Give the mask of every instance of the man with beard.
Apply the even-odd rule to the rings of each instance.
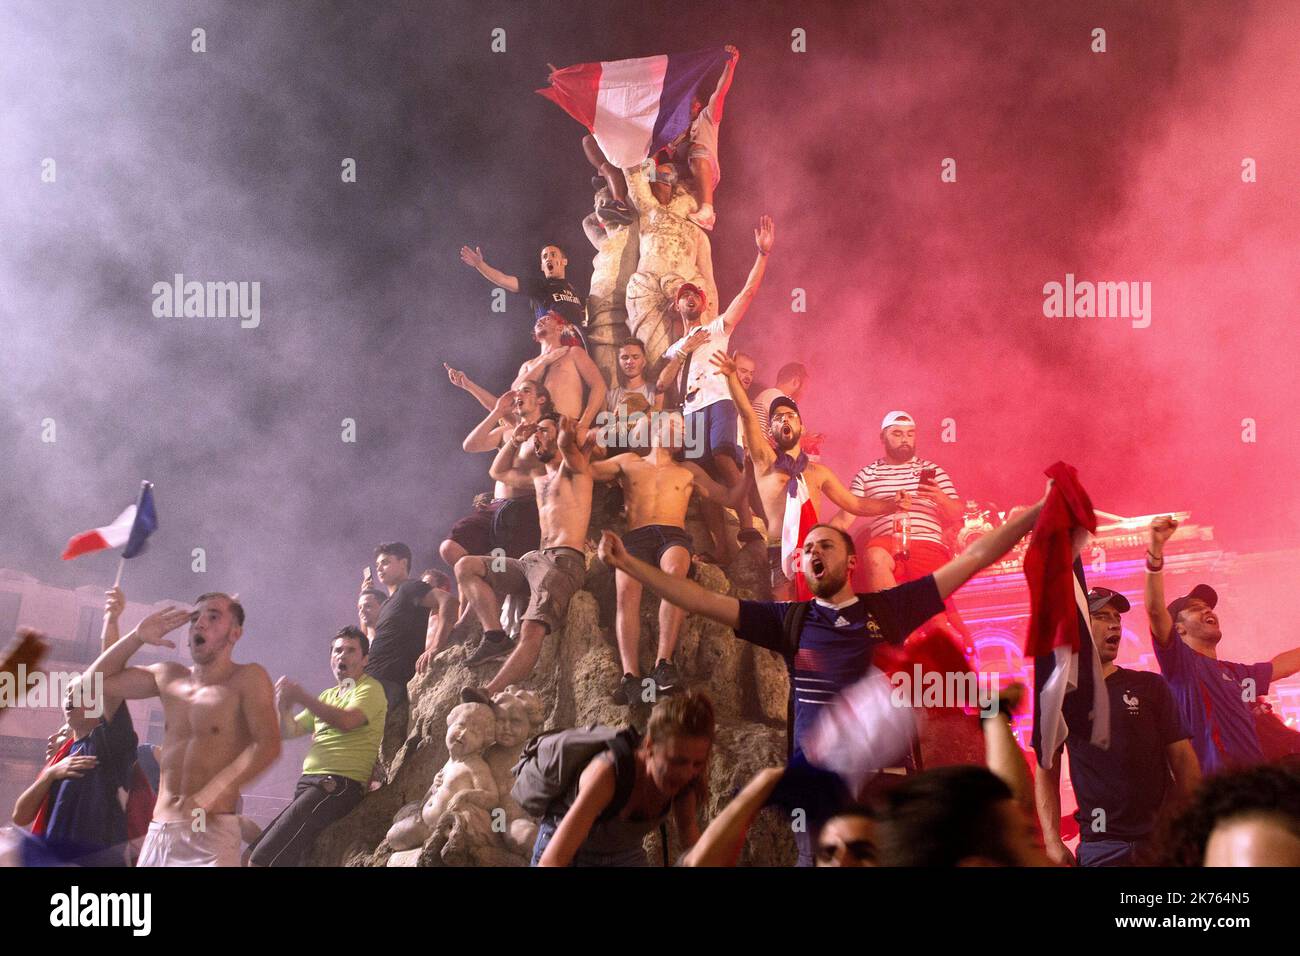
[[[959,521],[964,508],[946,471],[934,462],[917,457],[916,423],[905,411],[891,411],[882,419],[881,434],[884,456],[859,471],[851,485],[852,495],[887,500],[901,492],[913,495],[913,503],[905,518],[907,533],[905,542],[895,529],[895,519],[886,515],[877,516],[869,525],[868,541],[857,540],[864,557],[856,585],[868,591],[882,590],[898,583],[923,577],[950,559],[952,555],[943,538],[944,527]],[[831,524],[847,531],[856,520],[852,514],[836,515]]]
[[[607,388],[604,378],[593,361],[583,348],[565,344],[564,340],[576,327],[557,311],[552,309],[539,314],[534,327],[534,337],[540,347],[539,355],[522,363],[512,389],[519,390],[530,380],[544,384],[551,395],[553,408],[559,413],[577,420],[580,431],[586,430],[604,405]]]
[[[248,850],[251,866],[298,866],[325,827],[349,813],[363,798],[381,742],[387,706],[382,685],[364,671],[370,643],[358,627],[342,627],[331,643],[330,664],[338,684],[313,697],[286,676],[276,681],[276,700],[282,738],[289,739],[310,733],[312,740],[292,802],[266,827]],[[302,708],[295,718],[293,708]]]
[[[700,324],[707,304],[703,290],[695,284],[683,283],[676,292],[676,309],[684,327],[684,335],[665,351],[670,364],[681,358],[684,367],[681,386],[682,410],[688,421],[689,434],[703,436],[703,448],[693,454],[713,477],[729,489],[741,486],[744,461],[739,442],[738,407],[714,373],[710,363],[716,356],[730,362],[728,355],[730,336],[746,314],[761,284],[774,242],[774,225],[770,217],[762,216],[754,235],[758,253],[745,284],[724,312],[706,325]],[[724,564],[730,563],[738,551],[737,543],[726,531],[721,506],[708,504],[703,511],[718,551],[717,558]]]
[[[857,560],[848,534],[827,524],[814,525],[802,542],[802,576],[815,599],[805,605],[800,626],[793,632],[795,603],[746,601],[707,590],[694,582],[675,577],[629,554],[622,541],[610,531],[603,533],[598,551],[605,564],[623,571],[675,605],[733,628],[737,637],[782,654],[791,675],[789,739],[793,755],[803,756],[802,744],[823,708],[846,687],[860,679],[871,665],[875,648],[882,643],[901,644],[913,629],[940,610],[944,599],[977,573],[1003,557],[1032,527],[1045,502],[1045,497],[925,578],[873,594],[855,594],[848,581]],[[812,845],[806,837],[800,840],[800,865],[812,865]]]
[[[760,429],[759,420],[741,384],[734,360],[723,354],[714,355],[710,363],[727,382],[735,407],[739,409],[760,500],[766,513],[768,554],[773,594],[779,601],[795,598],[800,543],[808,529],[817,523],[823,494],[842,509],[856,515],[872,516],[891,513],[908,504],[905,493],[888,500],[853,497],[828,467],[810,460],[800,447],[804,429],[795,400],[783,395],[776,397],[769,410],[769,428],[766,434]]]
[[[236,599],[219,591],[200,595],[193,613],[170,607],[151,615],[91,665],[88,675],[102,674],[105,695],[125,699],[161,698],[164,712],[164,736],[160,758],[160,785],[152,819],[137,866],[239,866],[240,830],[236,812],[242,786],[256,778],[280,756],[281,744],[272,683],[264,668],[255,663],[241,664],[232,661],[232,650],[243,633],[244,609]],[[193,668],[171,660],[140,667],[126,667],[128,660],[145,644],[175,648],[164,636],[190,619],[189,644]]]
[[[1083,866],[1128,866],[1146,860],[1162,805],[1169,799],[1188,799],[1200,781],[1199,766],[1168,685],[1158,674],[1121,668],[1115,663],[1122,635],[1121,614],[1131,609],[1127,598],[1111,589],[1096,587],[1087,593],[1092,639],[1098,650],[1112,714],[1110,747],[1103,749],[1090,743],[1088,732],[1072,728],[1063,746],[1069,753],[1072,786],[1078,800],[1077,818],[1081,833],[1077,862]],[[1056,864],[1073,865],[1076,860],[1060,836],[1060,751],[1047,771],[1040,768],[1035,778],[1036,803],[1049,859]]]
[[[1163,577],[1164,547],[1179,525],[1168,515],[1152,520],[1146,566],[1144,600],[1157,661],[1177,701],[1204,775],[1208,776],[1227,769],[1263,763],[1264,758],[1251,705],[1268,691],[1269,684],[1300,671],[1300,647],[1281,653],[1271,660],[1248,665],[1219,660],[1217,648],[1223,636],[1215,609],[1219,598],[1212,588],[1202,583],[1166,606]]]
[[[491,696],[528,678],[535,666],[545,635],[564,625],[570,599],[581,588],[587,568],[584,547],[591,512],[592,482],[591,475],[573,471],[558,453],[560,432],[573,433],[574,422],[550,412],[536,424],[521,423],[498,453],[490,472],[493,479],[515,485],[532,483],[538,501],[541,532],[540,548],[517,559],[484,555],[462,557],[455,567],[457,581],[484,629],[484,639],[466,663],[472,666],[509,656],[493,679],[483,688],[467,688],[462,695],[466,701],[491,704]],[[500,601],[506,594],[528,592],[530,597],[516,646],[500,628]],[[532,455],[522,454],[525,443],[532,445]]]
[[[713,481],[694,463],[677,461],[684,442],[684,422],[679,412],[658,413],[648,456],[625,452],[604,460],[590,461],[566,432],[561,438],[561,450],[567,466],[598,481],[619,480],[623,489],[629,527],[623,538],[627,551],[671,575],[684,578],[691,567],[692,537],[685,529],[686,511],[694,488],[713,501],[730,505],[728,489]],[[612,697],[616,703],[632,706],[643,700],[639,654],[641,583],[616,569],[616,634],[623,676]],[[685,613],[668,601],[660,601],[657,659],[650,677],[655,686],[655,695],[674,692],[682,681],[672,659]]]
[[[455,521],[449,536],[439,545],[439,553],[444,562],[453,569],[459,559],[469,554],[489,554],[498,548],[508,557],[517,558],[536,548],[540,533],[534,492],[531,485],[516,487],[497,481],[491,498],[484,494],[476,498],[474,512]],[[474,453],[499,450],[519,422],[537,422],[543,413],[552,410],[550,393],[545,386],[535,382],[527,382],[521,388],[505,392],[489,406],[487,415],[466,437],[462,446],[466,452]],[[466,609],[462,600],[462,614]]]

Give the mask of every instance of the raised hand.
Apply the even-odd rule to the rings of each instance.
[[[715,368],[719,374],[729,378],[736,375],[736,364],[734,358],[722,352],[716,352],[710,358],[710,362]]]
[[[1150,541],[1151,549],[1154,554],[1160,554],[1165,544],[1179,526],[1179,523],[1170,516],[1158,516],[1150,523]]]
[[[736,46],[732,44],[728,44],[724,46],[724,51],[728,53],[733,60],[738,60],[740,56],[740,52]]]
[[[125,599],[124,594],[119,587],[114,586],[105,592],[105,601],[104,616],[110,620],[117,620],[120,616],[125,606]]]
[[[536,423],[522,422],[516,426],[512,434],[512,441],[518,446],[524,444],[534,433],[537,427]]]
[[[763,255],[769,255],[774,243],[774,223],[770,216],[764,215],[760,217],[759,227],[755,231],[755,241],[759,251]]]
[[[501,418],[509,416],[513,411],[516,394],[515,390],[506,390],[497,400],[492,410],[492,415],[497,418]]]
[[[459,388],[468,390],[468,378],[463,372],[452,367],[447,363],[443,363],[451,383]]]
[[[471,248],[467,246],[462,246],[460,252],[460,257],[462,262],[476,269],[482,266],[484,262],[484,258],[479,247]]]
[[[610,568],[617,568],[624,566],[628,556],[620,537],[607,530],[602,532],[597,551],[599,559]]]
[[[176,643],[165,639],[166,634],[190,621],[193,613],[184,609],[169,606],[146,617],[135,629],[134,633],[143,643],[175,649]]]

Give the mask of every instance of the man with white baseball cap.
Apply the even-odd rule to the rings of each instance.
[[[912,507],[905,515],[886,515],[868,520],[868,532],[856,541],[858,551],[863,557],[854,587],[861,591],[874,592],[925,576],[951,559],[952,553],[943,540],[944,527],[960,520],[963,507],[950,477],[942,467],[916,455],[916,422],[906,411],[894,410],[887,413],[881,422],[881,439],[885,455],[860,470],[849,489],[856,496],[890,500],[900,491],[912,493]],[[857,516],[842,511],[830,523],[835,527],[848,531]]]

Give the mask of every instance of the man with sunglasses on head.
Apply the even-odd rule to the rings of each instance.
[[[1110,704],[1110,744],[1105,750],[1091,744],[1087,731],[1072,730],[1062,748],[1068,750],[1072,783],[1078,802],[1077,818],[1081,834],[1077,863],[1082,866],[1126,866],[1144,862],[1163,804],[1188,797],[1200,782],[1199,766],[1169,686],[1158,674],[1119,667],[1116,663],[1122,636],[1121,615],[1132,607],[1123,594],[1098,586],[1087,593],[1092,638],[1099,655]],[[1074,865],[1075,858],[1060,836],[1060,753],[1059,749],[1050,769],[1038,771],[1035,780],[1036,803],[1048,858],[1060,865]]]
[[[1248,665],[1220,660],[1217,648],[1223,636],[1215,609],[1219,598],[1212,588],[1202,583],[1166,606],[1163,576],[1164,547],[1179,525],[1168,515],[1152,520],[1146,564],[1145,602],[1156,658],[1177,701],[1205,776],[1227,769],[1263,763],[1265,759],[1254,721],[1253,704],[1268,691],[1270,683],[1300,672],[1300,646],[1284,652],[1269,660]]]

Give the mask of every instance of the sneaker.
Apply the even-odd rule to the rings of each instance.
[[[681,674],[671,660],[660,659],[651,674],[655,684],[657,693],[663,695],[670,694],[682,686]]]
[[[494,706],[487,690],[481,687],[464,687],[460,693],[460,698],[463,703],[476,703],[485,704],[489,706]]]
[[[597,212],[597,218],[603,223],[615,225],[626,225],[631,223],[634,217],[630,208],[624,203],[620,201],[615,201],[600,208]]]
[[[511,653],[514,647],[514,642],[507,638],[495,640],[484,638],[476,649],[464,662],[469,666],[473,666],[503,659]]]
[[[591,183],[593,191],[599,192],[601,189],[606,188],[608,184],[602,175],[592,176]]]
[[[690,214],[688,218],[703,229],[711,232],[716,222],[716,215],[712,204],[704,204],[694,213]]]
[[[621,679],[617,688],[612,695],[613,701],[619,705],[630,706],[640,701],[642,679],[634,675],[625,673]]]

